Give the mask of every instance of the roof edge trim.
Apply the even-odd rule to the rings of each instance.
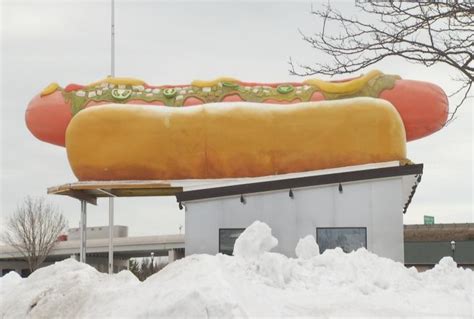
[[[337,173],[322,175],[308,176],[270,181],[249,183],[211,188],[200,189],[180,192],[176,194],[177,201],[180,202],[229,196],[255,193],[278,190],[291,189],[313,186],[324,185],[356,181],[377,179],[390,177],[410,175],[421,175],[423,172],[423,164],[415,164],[411,165],[388,167]]]

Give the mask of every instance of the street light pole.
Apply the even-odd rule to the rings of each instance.
[[[154,272],[154,252],[152,252],[150,253],[151,257],[151,268],[150,266],[151,274],[150,274],[151,276]]]
[[[454,240],[450,242],[452,254],[453,261],[454,260],[454,256],[456,247],[456,243]]]

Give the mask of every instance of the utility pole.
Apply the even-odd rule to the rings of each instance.
[[[114,197],[109,195],[109,240],[108,263],[108,273],[111,274],[113,273],[113,262],[114,258],[113,253],[113,244],[114,212]],[[114,20],[115,18],[115,1],[111,0],[111,76],[114,77],[115,75],[115,24]]]

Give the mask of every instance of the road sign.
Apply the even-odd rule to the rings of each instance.
[[[435,221],[434,216],[429,216],[425,215],[424,218],[424,224],[427,225],[434,225],[435,223]]]

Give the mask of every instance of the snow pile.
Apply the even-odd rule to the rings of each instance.
[[[309,259],[315,256],[319,255],[319,247],[313,235],[308,235],[307,236],[299,240],[299,241],[295,249],[296,256],[299,258],[304,259]]]
[[[262,223],[255,223],[244,232],[236,243],[236,256],[216,255],[194,255],[170,264],[161,271],[140,283],[128,270],[114,275],[101,274],[91,267],[72,260],[66,260],[36,271],[28,279],[21,279],[13,274],[0,278],[0,318],[122,318],[169,317],[205,317],[310,316],[326,317],[330,316],[373,317],[391,316],[456,317],[472,317],[473,288],[474,276],[473,271],[460,269],[450,257],[443,258],[433,270],[419,273],[413,268],[407,269],[401,264],[385,258],[381,258],[363,249],[347,254],[340,249],[328,250],[319,256],[313,238],[304,238],[298,245],[297,251],[300,258],[294,259],[269,251],[276,243],[268,226]]]
[[[255,221],[252,225],[245,229],[243,233],[239,236],[235,242],[233,255],[238,257],[250,259],[255,259],[267,252],[278,245],[278,240],[271,235],[271,228],[266,224],[259,221]]]

